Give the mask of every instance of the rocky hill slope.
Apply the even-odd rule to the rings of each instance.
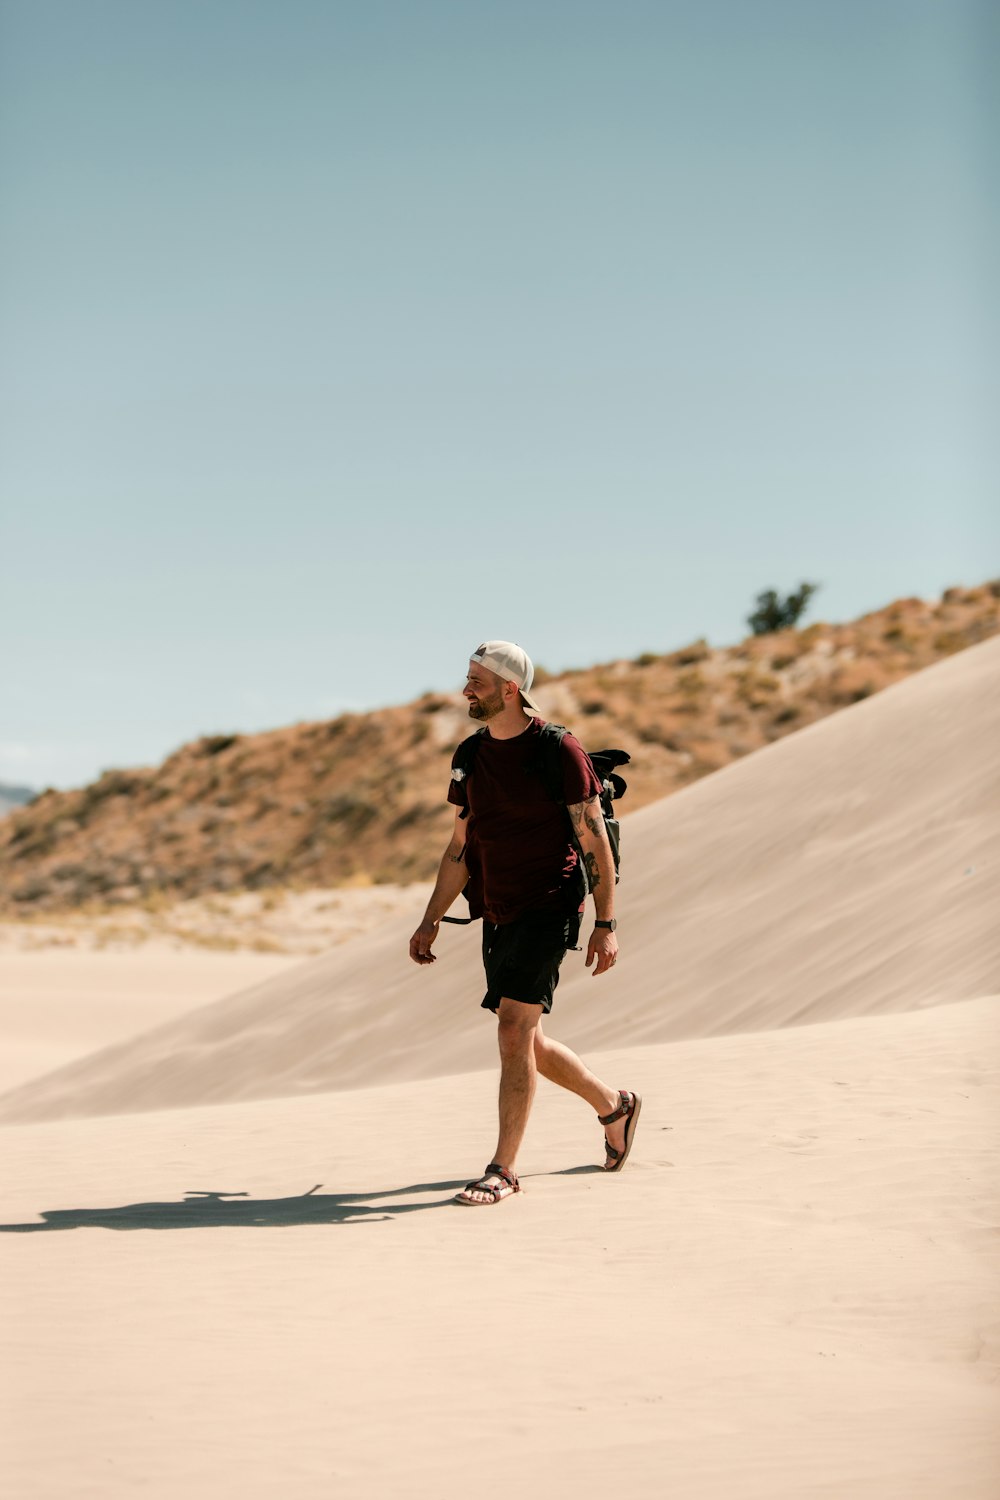
[[[108,771],[82,790],[45,792],[0,822],[0,910],[22,915],[242,889],[416,880],[430,876],[436,868],[452,816],[444,803],[451,750],[470,727],[460,697],[429,694],[407,705],[250,735],[213,734],[181,747],[159,767]],[[650,653],[543,680],[536,695],[547,717],[569,724],[589,748],[620,744],[633,756],[624,811],[634,810],[1000,630],[1000,581],[974,588],[948,590],[939,601],[904,599],[847,625],[818,624],[747,639],[735,647],[714,649],[701,640],[664,656]]]

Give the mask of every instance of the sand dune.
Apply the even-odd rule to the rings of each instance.
[[[1000,724],[1000,640],[971,649],[762,751],[627,820],[620,909],[623,958],[615,973],[595,982],[571,954],[557,998],[552,1032],[583,1049],[768,1028],[939,1004],[995,991],[1000,974],[998,846],[1000,798],[995,766]],[[437,1076],[488,1064],[492,1057],[491,1027],[478,1007],[481,985],[476,929],[446,929],[439,942],[440,961],[428,971],[411,966],[404,951],[423,898],[403,921],[166,1026],[37,1080],[0,1100],[0,1119],[29,1120],[263,1097]]]
[[[10,1424],[5,1492],[24,1500],[64,1496],[288,1495],[467,1496],[597,1500],[611,1491],[707,1500],[991,1500],[1000,1490],[1000,1339],[994,1261],[1000,1215],[998,1151],[987,1146],[998,1111],[998,1000],[981,1000],[915,1013],[597,1054],[601,1070],[647,1096],[635,1152],[621,1178],[594,1172],[601,1132],[585,1106],[543,1085],[522,1157],[523,1195],[480,1214],[450,1205],[454,1185],[480,1169],[491,1145],[492,1073],[337,1094],[7,1128],[0,1280]]]
[[[1000,1230],[996,740],[1000,642],[967,651],[628,820],[620,970],[596,983],[575,963],[559,992],[553,1030],[583,1045],[601,1073],[646,1097],[635,1148],[621,1177],[597,1171],[602,1132],[582,1103],[543,1083],[519,1164],[525,1193],[483,1212],[454,1208],[450,1196],[492,1150],[496,1082],[491,1021],[480,1012],[476,936],[448,930],[429,972],[409,965],[405,946],[419,907],[382,930],[6,1095],[5,1176],[0,1225],[0,1309],[5,1331],[3,1489],[20,1500],[70,1496],[287,1496],[462,1497],[601,1500],[610,1491],[709,1500],[992,1500],[1000,1491],[1000,1342],[995,1255]]]
[[[163,942],[153,942],[140,953],[113,953],[50,948],[29,952],[0,948],[0,1087],[11,1088],[104,1046],[141,1033],[293,966],[294,960],[273,954],[176,951]]]
[[[8,1089],[251,986],[293,967],[297,959],[352,940],[380,925],[387,927],[402,907],[408,910],[419,897],[416,887],[382,887],[284,892],[279,899],[252,893],[149,910],[144,907],[0,924],[0,1089]]]

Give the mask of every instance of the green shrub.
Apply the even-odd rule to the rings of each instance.
[[[795,626],[807,607],[811,597],[817,590],[819,585],[803,582],[796,591],[781,599],[773,589],[763,591],[757,595],[757,608],[746,618],[753,635],[769,634]]]

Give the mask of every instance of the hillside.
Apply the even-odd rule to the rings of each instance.
[[[15,808],[25,805],[38,795],[34,789],[26,786],[0,783],[0,818]]]
[[[555,1004],[560,1038],[585,1053],[620,1044],[639,1045],[913,1010],[995,993],[998,979],[995,754],[1000,718],[1000,638],[943,663],[643,810],[627,821],[628,874],[618,902],[623,963],[595,984],[579,953],[568,954]],[[0,1099],[0,1122],[168,1108],[393,1083],[464,1072],[493,1059],[488,1030],[477,1002],[483,990],[478,931],[451,927],[438,938],[438,963],[426,971],[407,960],[407,942],[423,901],[415,895],[414,906],[369,934],[208,1006],[32,1081]]]
[[[22,915],[246,889],[418,880],[433,874],[450,820],[444,800],[451,751],[469,725],[459,696],[428,694],[410,704],[252,735],[218,734],[182,746],[159,767],[109,771],[79,791],[47,791],[0,822],[0,910]],[[662,656],[653,653],[540,680],[537,697],[547,717],[570,724],[587,745],[619,744],[633,755],[626,810],[634,810],[1000,631],[1000,582],[948,591],[936,603],[907,598],[844,626],[820,623],[713,649],[701,641]]]

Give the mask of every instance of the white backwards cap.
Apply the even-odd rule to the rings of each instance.
[[[534,675],[534,667],[526,652],[519,646],[510,642],[494,640],[483,643],[471,654],[470,661],[477,663],[505,680],[514,682],[519,689],[526,708],[533,714],[540,715],[541,711],[529,695]]]

